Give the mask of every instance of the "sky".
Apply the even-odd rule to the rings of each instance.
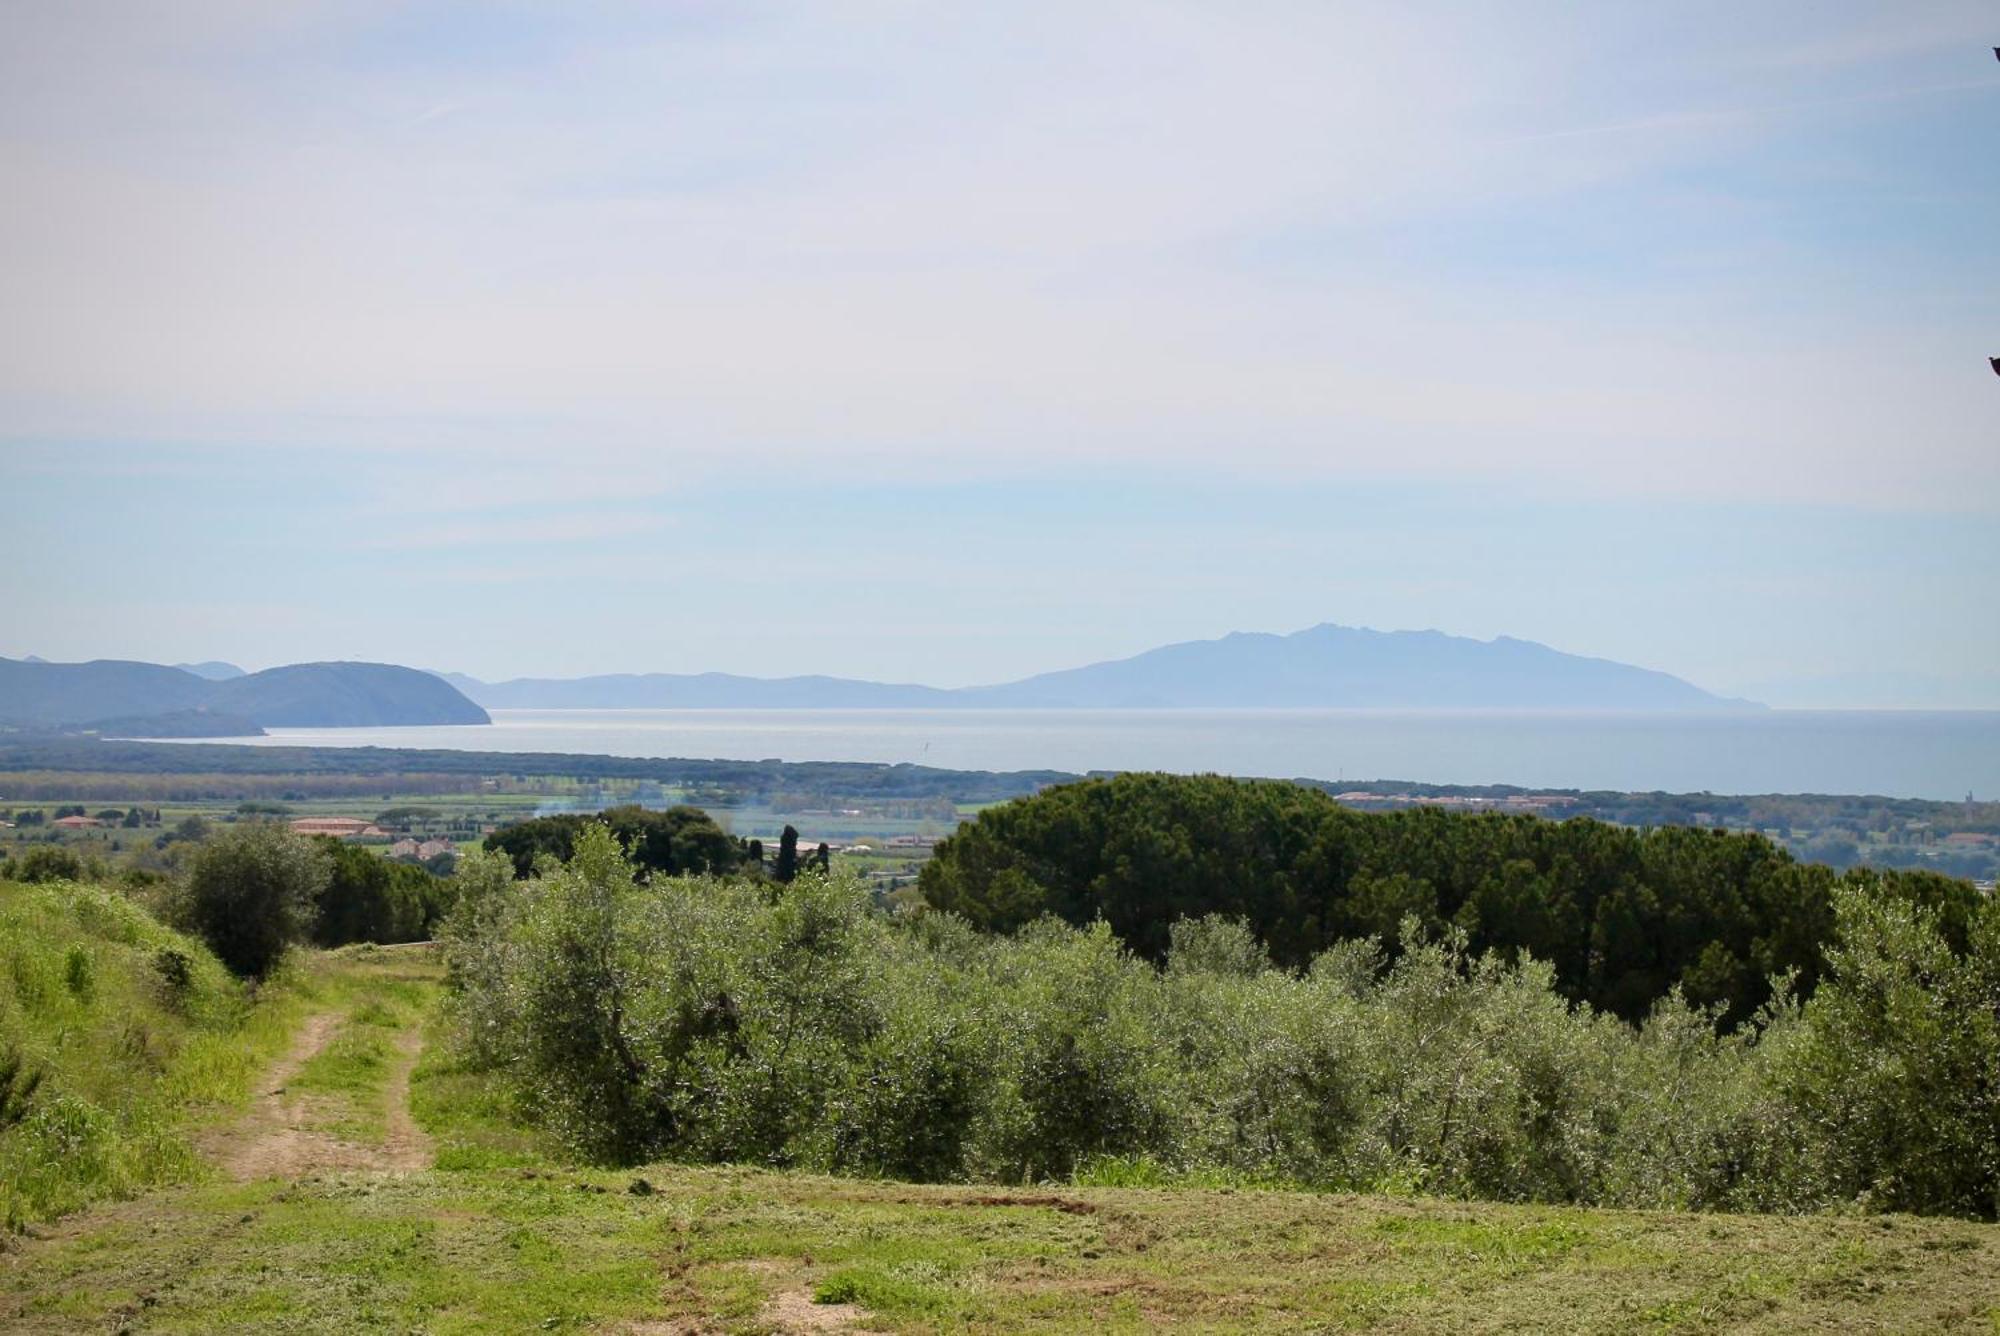
[[[355,657],[501,677],[619,671],[818,673],[951,685],[998,681],[1231,631],[1345,624],[1523,637],[1783,703],[2000,703],[2000,385],[1984,359],[1999,354],[2000,12],[1978,2],[1382,3],[435,3],[0,3],[0,495],[0,654],[272,663]]]

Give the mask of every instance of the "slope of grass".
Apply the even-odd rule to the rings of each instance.
[[[166,928],[115,890],[64,882],[33,885],[0,883],[0,1059],[11,1057],[39,1080],[29,1098],[11,1108],[0,1131],[0,1222],[8,1231],[55,1217],[95,1200],[196,1178],[204,1171],[190,1136],[204,1118],[242,1101],[253,1078],[282,1047],[316,990],[310,970],[298,969],[266,984],[254,999],[202,945]]]

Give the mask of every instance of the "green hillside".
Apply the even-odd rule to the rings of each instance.
[[[247,716],[266,726],[335,727],[489,723],[489,716],[448,683],[431,674],[395,665],[339,662],[298,664],[279,667],[215,683],[209,703],[215,710]]]
[[[98,661],[71,664],[0,659],[0,725],[29,729],[86,729],[104,733],[162,737],[223,736],[230,729],[255,732],[266,726],[327,727],[489,723],[486,712],[436,675],[394,665],[346,662],[295,664],[216,681],[178,668],[136,662]]]
[[[0,1075],[10,1078],[0,1085],[0,1219],[10,1229],[64,1213],[95,1200],[201,1176],[194,1138],[204,1120],[243,1098],[253,1077],[281,1047],[314,989],[307,976],[298,973],[265,986],[256,1003],[204,946],[163,926],[115,890],[64,882],[29,885],[0,882]]]
[[[117,717],[176,713],[204,708],[212,695],[212,683],[176,668],[139,662],[106,660],[69,664],[24,661],[0,658],[0,721],[21,725],[61,725]]]

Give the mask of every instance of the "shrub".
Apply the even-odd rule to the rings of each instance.
[[[12,879],[29,883],[41,883],[60,880],[80,880],[85,874],[85,868],[82,860],[74,852],[57,845],[41,845],[28,850],[13,861]]]
[[[737,867],[748,852],[698,807],[682,806],[659,812],[630,805],[608,809],[600,815],[564,814],[535,818],[506,828],[487,837],[484,848],[505,853],[514,861],[517,876],[525,878],[533,873],[537,858],[545,854],[564,861],[572,856],[577,838],[588,828],[608,827],[625,853],[645,872],[669,875],[685,873],[727,873]]]
[[[154,970],[160,981],[171,997],[178,998],[187,992],[193,981],[193,961],[187,953],[173,948],[163,948],[154,955]]]
[[[65,954],[65,985],[71,995],[79,1000],[88,1001],[95,995],[95,978],[92,958],[87,948],[79,943],[71,946]]]
[[[0,1130],[20,1123],[27,1117],[34,1097],[44,1078],[44,1071],[30,1064],[17,1046],[10,1046],[0,1052]]]
[[[1807,1002],[1781,977],[1767,1004],[1740,1027],[1718,1026],[1724,1008],[1670,990],[1637,1025],[1564,997],[1554,964],[1522,952],[1472,951],[1466,931],[1405,916],[1394,942],[1343,941],[1294,972],[1269,965],[1244,923],[1211,917],[1172,924],[1164,969],[1129,951],[1104,920],[1078,927],[1047,916],[1008,936],[982,934],[951,913],[876,914],[858,883],[808,870],[791,883],[639,877],[606,829],[584,829],[569,864],[517,883],[497,856],[478,864],[445,938],[467,1054],[507,1076],[523,1104],[582,1152],[616,1162],[663,1155],[925,1179],[1271,1182],[1507,1200],[1682,1208],[1795,1210],[1850,1206],[1995,1217],[2000,1205],[2000,909],[1987,900],[1966,913],[1860,877],[1834,885],[1824,979]]]
[[[261,978],[268,974],[288,947],[307,938],[314,921],[316,903],[330,876],[325,857],[308,838],[271,823],[249,823],[231,827],[205,842],[194,854],[186,877],[182,913],[187,926],[205,940],[227,967],[240,976]]]
[[[319,945],[332,947],[357,942],[396,943],[426,940],[449,908],[452,884],[420,867],[383,858],[375,852],[328,837],[316,837],[315,842],[328,867],[328,877],[315,898],[313,938]]]
[[[1783,1051],[1774,1075],[1789,1120],[1814,1132],[1795,1149],[1801,1194],[1815,1204],[1853,1201],[1884,1210],[1939,1211],[1992,1218],[2000,1208],[2000,906],[1989,896],[1967,925],[1968,951],[1954,952],[1940,911],[1857,885],[1843,888],[1834,902],[1840,932],[1830,954],[1831,978],[1803,1008],[1798,1039]]]

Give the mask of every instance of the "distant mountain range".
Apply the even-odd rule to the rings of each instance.
[[[209,662],[172,666],[113,660],[66,664],[0,658],[0,728],[91,732],[109,736],[206,737],[252,735],[269,726],[319,727],[489,723],[486,708],[783,708],[816,709],[927,708],[1545,708],[1694,711],[1762,707],[1710,693],[1670,675],[1505,637],[1486,642],[1429,631],[1384,632],[1326,624],[1288,635],[1245,633],[1160,647],[1131,657],[990,686],[951,689],[814,676],[765,679],[722,674],[630,674],[488,683],[468,676],[365,663],[298,664],[247,674],[229,663]]]
[[[1718,697],[1671,675],[1601,659],[1566,654],[1539,644],[1507,637],[1482,641],[1430,631],[1387,632],[1325,624],[1287,635],[1246,633],[1161,647],[1129,658],[1052,672],[1001,685],[952,689],[815,676],[767,679],[721,674],[624,674],[566,679],[529,678],[490,683],[458,673],[439,674],[472,701],[489,708],[1230,708],[1247,707],[1556,708],[1690,710],[1760,708],[1754,702]]]
[[[12,729],[82,731],[122,736],[209,737],[256,735],[267,726],[312,727],[490,723],[486,711],[432,674],[393,665],[362,663],[308,663],[224,676],[222,663],[180,667],[106,659],[71,665],[30,659],[0,659],[0,724]]]

